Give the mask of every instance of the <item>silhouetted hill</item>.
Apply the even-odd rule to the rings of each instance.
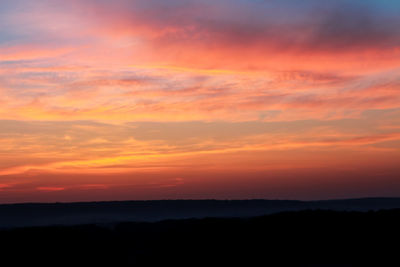
[[[0,230],[0,254],[3,262],[12,260],[12,266],[37,266],[67,264],[72,266],[165,266],[169,265],[202,266],[319,266],[398,266],[398,242],[400,235],[400,210],[391,210],[368,212],[307,211],[287,212],[252,218],[215,218],[172,220],[157,222],[129,222],[116,224],[111,227],[94,225],[38,227]]]
[[[236,217],[249,217],[265,215],[286,211],[314,210],[319,209],[341,211],[363,211],[400,208],[400,198],[366,198],[364,199],[354,199],[319,201],[260,200],[175,200],[141,201],[99,202],[75,203],[31,204],[16,204],[0,205],[0,228],[57,225],[72,225],[97,223],[101,224],[114,223],[123,221],[154,222],[169,219],[181,219],[213,217],[217,218]]]

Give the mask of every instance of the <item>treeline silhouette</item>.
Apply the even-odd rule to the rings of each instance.
[[[214,217],[216,218],[253,217],[289,211],[314,210],[359,211],[390,209],[400,208],[400,198],[363,198],[359,199],[349,199],[314,201],[276,200],[255,199],[251,200],[166,200],[132,201],[89,202],[73,203],[40,203],[6,204],[0,205],[0,228],[30,227],[37,226],[62,225],[75,225],[101,223],[112,223],[124,221],[131,221],[152,222],[170,219],[180,219]]]
[[[376,266],[399,266],[399,259],[400,209],[365,212],[342,212],[321,210],[289,212],[250,218],[214,218],[171,220],[149,223],[127,222],[105,225],[53,226],[10,229],[0,231],[1,248],[0,252],[2,261],[12,262],[12,266],[35,266],[67,264],[79,266],[145,266],[173,264],[190,266],[197,265],[220,265],[225,266],[232,264],[246,266],[262,265],[267,266],[318,266],[364,266],[372,264]]]

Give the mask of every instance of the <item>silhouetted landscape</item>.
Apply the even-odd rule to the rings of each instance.
[[[396,266],[400,219],[399,199],[354,199],[350,200],[317,201],[313,202],[255,200],[231,201],[203,200],[107,202],[91,203],[37,204],[2,205],[0,208],[3,228],[0,232],[2,260],[10,260],[15,264],[51,264],[58,262],[93,266],[103,264],[110,266],[145,266],[149,264],[214,264],[240,264],[244,266],[257,263],[269,266],[332,266],[362,266],[373,263],[377,266]],[[56,219],[63,215],[69,218],[64,221],[65,225],[55,225]],[[45,219],[49,220],[47,226],[24,227],[14,227],[23,225],[45,224]],[[107,220],[100,222],[97,214],[107,214]],[[93,214],[93,222],[80,224],[77,222],[87,220]],[[110,215],[118,215],[112,223]],[[131,217],[126,216],[132,212],[136,215]],[[15,226],[11,228],[10,222],[14,222]],[[79,217],[73,221],[73,216]],[[79,216],[87,214],[85,218]]]
[[[248,217],[261,216],[280,212],[310,210],[358,211],[365,211],[400,208],[400,198],[364,198],[362,199],[354,199],[311,201],[277,200],[165,200],[143,201],[123,201],[68,203],[36,203],[0,205],[0,228],[60,225],[101,224],[106,224],[129,221],[142,222],[155,222],[170,219],[186,219],[212,217],[219,218]]]

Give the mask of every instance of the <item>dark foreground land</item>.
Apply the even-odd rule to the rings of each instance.
[[[400,198],[362,198],[360,199],[351,199],[316,201],[272,200],[169,200],[135,201],[90,202],[74,203],[33,203],[0,205],[0,228],[9,228],[38,226],[61,225],[106,224],[131,221],[138,222],[154,222],[173,219],[184,219],[214,217],[212,218],[254,217],[289,211],[316,210],[349,211],[364,211],[400,208]]]
[[[3,266],[35,266],[69,264],[73,266],[165,266],[169,264],[191,266],[239,266],[399,266],[400,210],[394,209],[368,212],[355,212],[314,210],[278,213],[270,215],[248,218],[215,218],[170,220],[158,222],[122,223],[102,225],[56,226],[7,229],[0,231],[1,248],[0,253],[2,262],[9,261],[13,263]]]

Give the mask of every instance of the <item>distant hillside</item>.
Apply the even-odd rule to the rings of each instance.
[[[265,215],[287,211],[314,210],[320,209],[324,210],[347,211],[363,211],[400,208],[400,198],[367,198],[363,199],[354,199],[319,201],[260,200],[175,200],[141,201],[99,202],[75,203],[31,204],[14,204],[0,205],[0,228],[57,225],[72,225],[97,223],[102,224],[113,223],[125,221],[152,222],[170,219],[180,219],[213,217],[217,218],[226,217],[249,217]]]
[[[173,220],[149,223],[128,222],[106,225],[52,226],[0,230],[0,253],[2,262],[13,262],[8,266],[56,266],[60,264],[68,266],[220,266],[297,266],[308,267],[399,266],[397,243],[400,237],[400,210],[390,210],[371,212],[320,211],[287,212],[253,218],[216,218]]]

